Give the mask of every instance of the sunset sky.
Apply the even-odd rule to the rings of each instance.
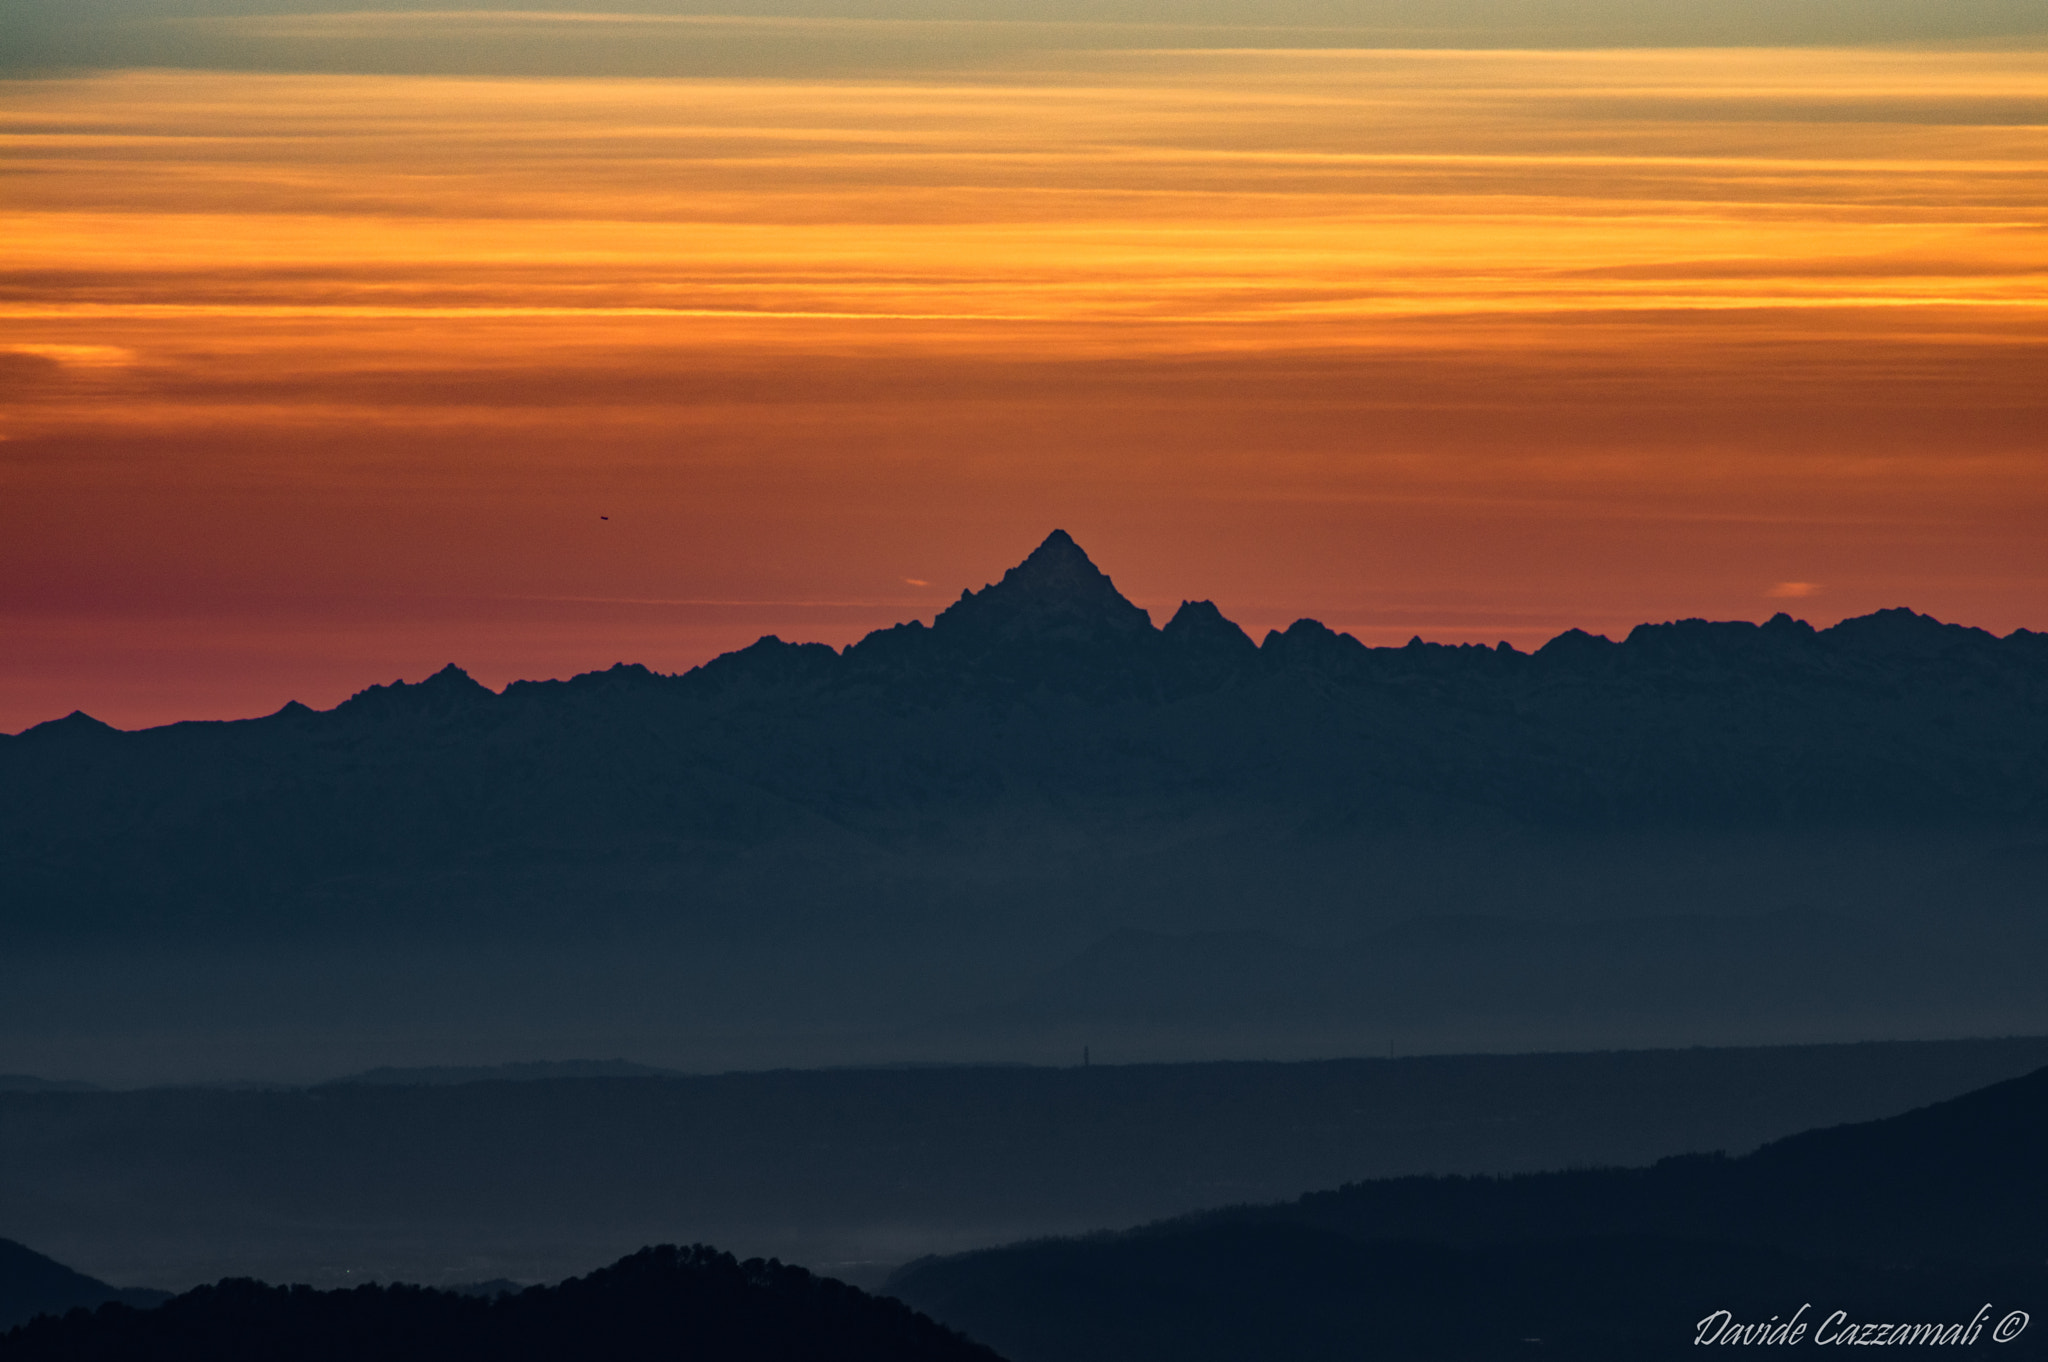
[[[1182,598],[1210,598],[1256,636],[1306,614],[1372,642],[1543,639],[1678,617],[1835,619],[1895,604],[2003,632],[2048,620],[2048,9],[2012,3],[1731,6],[1465,5],[793,4],[598,12],[102,0],[38,13],[8,0],[26,37],[0,74],[0,732],[82,709],[123,727],[334,703],[363,686],[457,662],[491,685],[632,661],[677,671],[766,633],[842,644],[989,582],[1059,525],[1161,623]]]

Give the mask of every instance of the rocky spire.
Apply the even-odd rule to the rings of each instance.
[[[1154,631],[1148,614],[1122,596],[1075,541],[1064,530],[1055,530],[1027,557],[998,582],[978,592],[967,592],[934,621],[933,630],[946,638],[991,642],[1110,640],[1148,636]]]

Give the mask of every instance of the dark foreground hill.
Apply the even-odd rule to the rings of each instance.
[[[373,686],[333,709],[120,733],[79,714],[0,740],[0,1068],[161,1080],[176,1055],[246,1053],[235,1075],[446,1062],[554,1052],[561,1036],[666,1066],[719,1067],[925,1059],[1053,1059],[1095,1043],[1150,1058],[1282,1057],[1403,1049],[1584,1048],[2014,1032],[2047,1027],[2048,923],[2038,911],[2048,856],[2048,634],[1991,635],[1896,608],[1817,630],[1799,621],[1646,623],[1618,642],[1571,631],[1536,651],[1424,644],[1374,649],[1307,619],[1255,643],[1206,602],[1186,603],[1159,628],[1058,532],[996,584],[843,649],[768,639],[677,677],[634,666],[492,692],[452,667],[420,683]],[[440,1049],[372,1043],[370,1036],[440,1038]]]
[[[889,1288],[943,1319],[980,1328],[1017,1362],[1499,1362],[1537,1358],[1622,1362],[1698,1357],[1702,1321],[1752,1326],[1800,1320],[1807,1326],[1794,1357],[1819,1344],[1846,1341],[1865,1323],[1933,1324],[1937,1334],[1963,1335],[1977,1321],[1976,1353],[2016,1359],[2048,1356],[2037,1325],[2003,1348],[1990,1335],[2013,1309],[2041,1316],[2042,1274],[2020,1269],[1889,1268],[1811,1259],[1756,1246],[1644,1237],[1453,1246],[1429,1241],[1361,1241],[1303,1224],[1197,1225],[1178,1232],[1091,1242],[1023,1245],[971,1267],[964,1261],[907,1273]]]
[[[67,1267],[14,1241],[0,1239],[0,1331],[43,1313],[60,1314],[75,1308],[97,1306],[111,1301],[146,1307],[167,1299],[168,1293],[144,1289],[120,1289]]]
[[[147,1311],[116,1304],[35,1320],[0,1339],[0,1359],[10,1362],[464,1362],[795,1362],[999,1362],[996,1354],[894,1301],[777,1262],[736,1259],[707,1247],[644,1249],[604,1269],[556,1285],[489,1297],[399,1285],[324,1292],[237,1279],[197,1288]]]
[[[1995,1350],[2002,1356],[2041,1356],[2048,1323],[2048,1069],[1887,1120],[1803,1133],[1737,1158],[1689,1155],[1635,1170],[1588,1170],[1506,1178],[1402,1179],[1356,1184],[1282,1205],[1219,1212],[1088,1239],[1042,1242],[911,1264],[890,1280],[890,1291],[1027,1362],[1201,1362],[1251,1356],[1289,1362],[1381,1355],[1478,1359],[1511,1356],[1541,1338],[1545,1356],[1622,1358],[1690,1355],[1698,1322],[1725,1308],[1740,1322],[1788,1319],[1805,1303],[1816,1331],[1836,1309],[1861,1322],[1967,1322],[1988,1301],[1987,1329],[2015,1309],[2045,1320]]]

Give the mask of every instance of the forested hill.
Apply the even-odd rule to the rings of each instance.
[[[1476,1360],[1539,1355],[1631,1360],[1695,1355],[1701,1328],[1720,1309],[1744,1323],[1805,1318],[1810,1343],[1841,1341],[1843,1320],[1963,1325],[1978,1318],[1984,1343],[2011,1357],[2048,1356],[2039,1324],[2048,1176],[2038,1152],[2048,1137],[2048,1069],[1883,1120],[1800,1133],[1738,1158],[1686,1155],[1647,1168],[1578,1170],[1504,1178],[1406,1178],[1358,1183],[1280,1205],[1222,1210],[1093,1238],[1047,1240],[910,1264],[890,1279],[891,1292],[1024,1362],[1215,1362],[1253,1355],[1278,1362],[1330,1362],[1358,1356],[1361,1338],[1390,1342],[1390,1354]]]
[[[1057,531],[999,583],[964,596],[932,622],[878,631],[843,651],[768,638],[678,677],[631,666],[492,692],[452,666],[420,683],[374,686],[324,713],[293,704],[264,719],[118,732],[80,713],[0,740],[0,895],[11,931],[89,920],[143,900],[217,912],[351,878],[629,862],[718,868],[767,851],[784,870],[970,860],[1008,839],[1115,849],[1178,828],[1266,849],[1379,833],[1497,829],[1609,834],[1677,830],[2006,829],[2023,856],[2048,825],[2048,636],[2022,630],[2002,639],[1897,608],[1818,630],[1781,614],[1763,625],[1693,621],[1639,626],[1620,643],[1571,631],[1534,652],[1421,643],[1373,650],[1307,619],[1256,644],[1206,602],[1184,603],[1162,629],[1122,596],[1069,537]]]
[[[0,1238],[0,1334],[40,1314],[61,1314],[77,1308],[89,1309],[112,1301],[145,1309],[165,1299],[168,1293],[146,1289],[120,1289],[67,1267],[12,1240]]]
[[[772,1260],[747,1261],[701,1246],[648,1248],[580,1278],[491,1297],[397,1285],[327,1292],[234,1279],[188,1291],[148,1311],[119,1304],[38,1319],[0,1337],[0,1358],[10,1362],[134,1362],[265,1362],[286,1357],[303,1362],[643,1362],[683,1357],[710,1362],[998,1362],[997,1354],[894,1301]]]
[[[1463,1244],[1623,1235],[1663,1235],[1768,1246],[1815,1256],[1882,1264],[1996,1262],[2039,1269],[2048,1259],[2048,1167],[2037,1155],[2048,1138],[2048,1068],[1889,1118],[1800,1133],[1762,1146],[1744,1157],[1679,1156],[1642,1169],[1595,1169],[1504,1178],[1417,1178],[1358,1183],[1267,1210],[1219,1213],[1218,1220],[1278,1218],[1367,1239],[1424,1238]]]

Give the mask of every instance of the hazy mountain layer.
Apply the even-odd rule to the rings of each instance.
[[[1519,1172],[1650,1161],[1702,1148],[1737,1152],[1808,1127],[1890,1115],[2048,1064],[2048,1038],[1987,1041],[1561,1055],[1461,1056],[1285,1063],[798,1071],[662,1078],[501,1078],[463,1082],[347,1081],[299,1090],[191,1088],[125,1092],[0,1094],[0,1229],[111,1280],[175,1287],[244,1274],[334,1286],[374,1279],[453,1285],[491,1277],[550,1281],[650,1242],[699,1238],[869,1284],[913,1256],[1117,1225],[1395,1174]]]

